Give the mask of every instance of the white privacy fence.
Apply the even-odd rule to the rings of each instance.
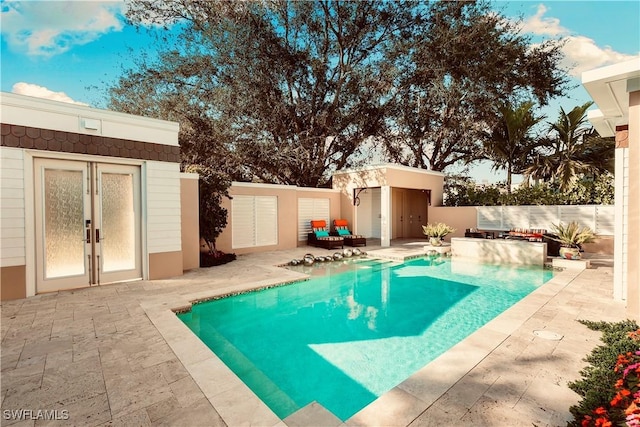
[[[582,226],[590,227],[598,236],[612,236],[614,232],[614,205],[560,205],[544,206],[532,205],[530,206],[485,206],[477,207],[477,228],[487,230],[509,230],[515,228],[551,230],[552,224],[567,223],[575,221]]]

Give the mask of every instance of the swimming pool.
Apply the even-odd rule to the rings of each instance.
[[[284,418],[315,400],[341,419],[345,420],[550,279],[554,272],[537,268],[507,267],[462,263],[440,258],[424,258],[401,263],[364,260],[322,264],[306,271],[314,273],[311,280],[194,305],[190,312],[179,315],[180,319],[246,383],[279,417]]]

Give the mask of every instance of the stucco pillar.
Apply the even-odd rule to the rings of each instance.
[[[615,186],[614,237],[614,265],[613,298],[619,300],[627,300],[627,247],[624,240],[628,222],[628,214],[627,205],[624,203],[628,190],[629,179],[628,174],[628,131],[626,125],[624,130],[619,128],[616,132],[615,165],[614,177],[615,175]]]
[[[392,223],[391,216],[391,208],[392,204],[391,187],[389,186],[381,186],[381,219],[380,217],[381,225],[381,246],[386,247],[390,246],[391,232],[392,232],[391,227]]]

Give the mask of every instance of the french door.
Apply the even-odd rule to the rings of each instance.
[[[102,163],[45,159],[35,159],[34,170],[36,236],[36,292],[46,292],[142,278],[140,216],[140,167]]]

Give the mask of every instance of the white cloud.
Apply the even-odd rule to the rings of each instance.
[[[536,35],[557,37],[565,35],[570,32],[560,24],[560,20],[556,18],[544,16],[548,10],[546,6],[540,4],[538,6],[536,14],[524,20],[522,30],[523,32],[535,34]]]
[[[569,69],[572,76],[579,76],[585,71],[633,59],[638,57],[638,55],[631,55],[618,52],[608,46],[602,47],[598,46],[594,40],[583,36],[568,36],[567,42],[563,48],[564,58],[563,65]]]
[[[566,42],[562,49],[564,57],[560,64],[568,70],[570,75],[578,77],[585,71],[605,66],[632,59],[638,56],[621,53],[616,51],[609,46],[599,47],[594,39],[580,35],[573,35],[570,30],[561,25],[559,18],[545,16],[549,9],[543,4],[539,4],[535,15],[525,19],[522,26],[522,31],[528,33],[538,36],[547,36],[557,38],[563,38]]]
[[[74,46],[81,45],[94,41],[102,35],[112,31],[120,31],[123,27],[122,12],[125,2],[80,1],[5,1],[1,3],[2,24],[1,33],[11,49],[32,56],[49,57],[66,52]]]
[[[76,101],[63,92],[55,92],[45,87],[34,84],[20,82],[13,85],[12,89],[12,93],[29,96],[48,99],[58,101],[81,105],[88,105],[88,104]]]

